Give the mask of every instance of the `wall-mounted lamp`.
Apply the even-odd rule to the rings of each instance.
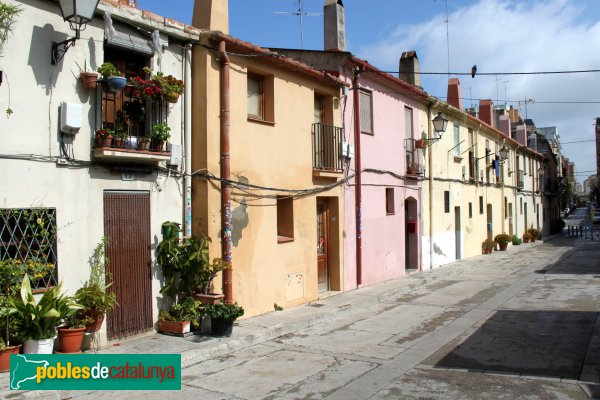
[[[448,123],[448,119],[443,116],[441,112],[438,112],[438,114],[432,121],[434,129],[435,134],[432,138],[424,139],[426,141],[430,143],[436,142],[441,139],[442,133],[444,133],[446,129]]]
[[[499,161],[501,165],[509,158],[509,150],[506,146],[502,145],[504,146],[499,150]]]
[[[71,29],[75,31],[76,34],[74,38],[68,39],[59,43],[53,42],[52,43],[51,65],[55,65],[60,62],[69,48],[75,45],[75,41],[80,38],[80,31],[84,30],[88,22],[91,21],[98,5],[99,0],[59,0],[59,4],[64,21],[68,21]]]

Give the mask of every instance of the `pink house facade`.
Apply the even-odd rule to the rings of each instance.
[[[325,6],[325,51],[281,49],[272,50],[334,75],[350,84],[350,89],[340,95],[340,108],[343,113],[344,128],[343,151],[346,163],[345,175],[349,179],[344,188],[344,248],[343,291],[403,276],[410,270],[421,270],[421,218],[422,180],[424,171],[422,141],[416,140],[424,136],[428,122],[422,120],[426,114],[428,95],[418,85],[418,60],[414,51],[403,54],[400,67],[400,79],[382,71],[345,51],[344,9],[340,1],[328,0]],[[360,196],[360,208],[356,203]]]

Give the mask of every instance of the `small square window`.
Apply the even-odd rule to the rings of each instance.
[[[277,229],[278,241],[279,243],[293,241],[294,237],[293,208],[293,199],[289,197],[278,196],[277,201]]]
[[[450,211],[450,195],[449,191],[444,191],[444,211],[445,213],[449,213]]]
[[[251,120],[273,123],[274,121],[274,80],[273,76],[264,76],[250,72],[248,72],[247,79],[247,109],[248,119]]]
[[[386,214],[391,215],[395,214],[394,197],[394,188],[386,188]]]

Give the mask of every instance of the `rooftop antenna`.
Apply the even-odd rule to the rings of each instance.
[[[319,13],[309,13],[304,11],[303,4],[303,0],[297,0],[297,10],[294,12],[275,12],[275,14],[282,15],[286,15],[299,16],[300,24],[301,49],[304,49],[303,25],[303,17],[308,16],[319,16],[323,14]]]

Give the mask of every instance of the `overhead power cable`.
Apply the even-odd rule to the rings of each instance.
[[[519,72],[477,72],[477,75],[488,76],[493,76],[520,75],[540,75],[563,74],[595,73],[600,72],[600,69],[592,69],[590,70],[574,70],[552,71],[541,71]],[[426,75],[448,75],[449,72],[415,72],[415,74]],[[457,76],[472,76],[472,71],[468,72],[450,72],[449,74]],[[376,71],[361,71],[361,73],[380,73],[380,72],[392,74],[397,74],[399,71],[384,71],[378,70]]]

